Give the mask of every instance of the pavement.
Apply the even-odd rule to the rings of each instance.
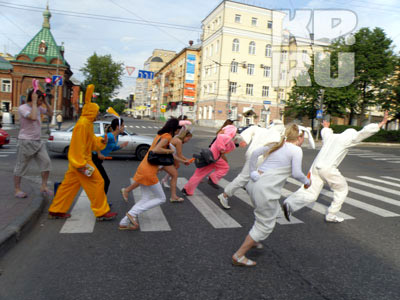
[[[27,198],[14,198],[13,173],[9,171],[0,171],[0,257],[2,256],[23,237],[36,222],[46,204],[45,198],[39,193],[39,185],[26,178],[22,178],[22,189],[28,194]]]

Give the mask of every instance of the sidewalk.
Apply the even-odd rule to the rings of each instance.
[[[22,238],[22,237],[36,222],[45,206],[46,202],[42,195],[40,195],[39,190],[40,186],[26,178],[22,178],[22,186],[24,191],[28,194],[28,198],[14,198],[13,175],[12,171],[0,171],[0,257],[1,257]]]

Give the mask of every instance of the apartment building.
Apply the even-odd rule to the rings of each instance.
[[[200,74],[199,68],[201,57],[201,45],[194,45],[190,40],[190,46],[183,49],[163,67],[156,73],[153,82],[152,101],[156,102],[157,118],[159,115],[161,119],[166,119],[171,116],[177,117],[181,115],[185,115],[192,120],[196,119],[196,106],[199,74]]]
[[[304,64],[313,52],[320,51],[329,44],[323,42],[291,37],[288,31],[283,29],[283,21],[287,14],[282,12],[231,1],[223,1],[202,21],[203,33],[202,39],[201,84],[198,102],[197,117],[200,125],[211,126],[219,126],[228,118],[237,120],[239,125],[258,124],[264,126],[274,119],[282,119],[288,91],[293,83],[293,77],[306,68]]]

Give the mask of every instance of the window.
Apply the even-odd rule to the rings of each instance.
[[[272,21],[268,21],[267,26],[268,29],[272,29]]]
[[[236,93],[237,89],[237,82],[230,82],[229,85],[229,90],[231,94],[232,94]]]
[[[212,91],[212,93],[215,93],[216,91],[216,82],[213,82]]]
[[[270,44],[267,44],[265,50],[265,56],[267,57],[271,57],[272,55],[272,48]]]
[[[206,93],[209,94],[210,92],[210,85],[207,85],[206,88]]]
[[[254,41],[251,41],[249,44],[249,54],[254,55],[255,55],[256,47],[256,45]]]
[[[254,73],[255,65],[253,64],[248,64],[247,69],[247,74],[250,75],[254,75]]]
[[[284,61],[287,59],[287,50],[282,50],[281,53],[281,60]]]
[[[238,71],[238,62],[234,61],[232,61],[231,66],[231,72],[233,73],[237,73]]]
[[[218,54],[219,48],[219,40],[217,40],[215,50],[215,54]]]
[[[203,110],[203,119],[207,119],[207,106],[205,106]]]
[[[236,14],[235,17],[235,22],[237,23],[241,23],[241,15],[240,14]]]
[[[268,97],[269,95],[269,87],[267,86],[263,86],[262,89],[262,97]]]
[[[232,47],[232,51],[235,52],[239,52],[239,41],[238,39],[234,39],[233,42]]]
[[[100,127],[100,123],[93,123],[94,133],[95,134],[101,135],[99,134],[101,134]]]
[[[219,67],[217,63],[216,62],[214,70],[214,74],[216,74],[218,70],[218,66]]]
[[[253,93],[253,84],[246,84],[246,93],[247,95],[251,95],[252,97]]]
[[[286,78],[286,70],[284,69],[281,71],[280,80],[285,80]]]
[[[257,26],[257,18],[253,17],[252,20],[252,26]]]
[[[213,54],[213,45],[210,46],[210,51],[209,56],[212,56]]]
[[[211,107],[210,105],[208,109],[209,110],[209,114],[208,119],[212,119],[213,109],[212,105]]]
[[[264,66],[263,71],[264,77],[270,77],[271,73],[271,67],[267,66]]]
[[[309,58],[307,51],[308,50],[302,50],[302,61],[304,62],[308,62],[308,58]]]
[[[11,93],[11,80],[9,79],[1,79],[1,92],[10,93]]]
[[[284,90],[283,89],[279,89],[279,93],[278,96],[281,101],[285,99],[284,96],[285,98]]]
[[[198,119],[202,119],[202,107],[199,107],[198,114]]]
[[[221,24],[221,20],[222,20],[221,16],[219,16],[218,21],[219,24]]]

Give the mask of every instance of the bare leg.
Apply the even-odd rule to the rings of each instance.
[[[126,188],[125,189],[125,193],[127,194],[138,187],[140,184],[134,181],[133,182],[133,183]]]
[[[51,172],[47,171],[43,171],[41,174],[42,178],[42,181],[41,192],[46,191],[48,191],[47,183],[48,181],[49,173]]]
[[[236,252],[237,253],[233,254],[240,258],[241,257],[245,255],[251,248],[257,244],[258,243],[254,241],[248,233],[244,241],[240,247]]]
[[[177,169],[175,168],[176,167],[172,165],[170,166],[164,166],[164,168],[163,168],[171,177],[170,185],[171,195],[171,199],[176,200],[174,199],[178,199],[178,197],[176,194],[176,189],[178,174]]]
[[[14,176],[14,182],[15,190],[15,194],[20,193],[18,192],[22,192],[21,187],[21,176]]]

